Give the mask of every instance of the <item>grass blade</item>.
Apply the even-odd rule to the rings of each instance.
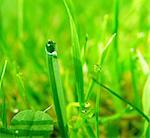
[[[118,58],[119,57],[118,50],[118,31],[119,17],[119,0],[115,0],[114,5],[114,23],[113,34],[117,34],[116,35],[114,39],[114,48],[113,46],[114,50],[113,48],[114,58],[115,64],[115,68],[117,72],[119,71],[119,67]],[[117,79],[119,79],[118,77]]]
[[[146,118],[144,119],[148,121],[146,122],[150,122],[150,120],[148,116],[138,108],[134,105],[128,101],[124,98],[117,94],[117,92],[115,92],[106,86],[99,82],[94,78],[93,77],[93,81],[98,84],[98,85],[102,87],[112,94],[114,96],[119,99],[125,103],[129,105],[135,110],[142,116],[144,117],[142,118]]]
[[[149,67],[148,63],[147,63],[142,54],[138,49],[137,54],[139,61],[140,64],[144,74],[147,75],[148,75],[150,70]]]
[[[113,65],[113,81],[115,81],[115,86],[114,86],[118,93],[119,95],[121,91],[120,81],[121,79],[121,73],[119,61],[119,54],[118,45],[119,29],[119,0],[115,0],[114,3],[114,19],[113,26],[114,24],[113,29],[113,34],[115,33],[116,35],[113,42],[113,52],[112,50],[113,56],[113,62],[114,60]],[[117,110],[119,111],[122,106],[121,101],[117,100],[114,100],[114,102],[116,109]]]
[[[140,110],[142,106],[141,105],[141,99],[138,88],[138,80],[137,75],[138,77],[137,66],[137,59],[136,61],[137,57],[137,56],[135,52],[135,49],[132,48],[130,52],[130,67],[132,79],[132,83],[134,95],[134,102],[137,107],[140,107]]]
[[[150,74],[147,78],[144,88],[143,93],[142,100],[143,108],[143,112],[148,116],[150,116],[149,112],[150,114],[150,99],[149,101],[150,97]],[[145,133],[147,126],[148,128],[148,123],[146,122],[145,121],[144,129],[144,133]]]
[[[84,85],[83,76],[82,65],[80,51],[80,47],[78,35],[75,23],[73,17],[67,4],[65,0],[63,0],[63,2],[67,11],[69,17],[70,23],[71,34],[72,42],[72,50],[73,58],[74,66],[75,78],[76,92],[77,90],[78,100],[79,102],[81,107],[84,107]]]
[[[0,79],[0,92],[2,96],[2,112],[1,117],[3,125],[3,127],[7,128],[7,117],[6,108],[5,95],[3,91],[2,90],[2,84],[5,72],[6,72],[7,62],[7,61],[6,59],[2,70],[2,71]]]
[[[52,88],[52,94],[54,102],[55,108],[56,113],[59,127],[61,134],[63,138],[67,138],[68,136],[68,130],[66,118],[66,114],[65,103],[63,91],[61,81],[59,72],[59,68],[57,58],[57,53],[55,49],[55,43],[52,41],[48,41],[47,45],[46,46],[46,52],[48,60],[49,76],[50,83]]]
[[[98,93],[96,99],[96,110],[95,117],[96,121],[95,119],[96,123],[96,138],[99,138],[99,111],[100,105],[99,107],[100,103],[100,93]]]
[[[150,138],[150,122],[149,124],[146,131],[146,138]]]
[[[87,122],[87,118],[86,121],[85,119],[83,125],[85,126],[83,126],[86,132],[90,138],[95,138],[95,135],[93,130],[89,123]]]
[[[147,79],[144,86],[142,98],[142,103],[143,111],[148,117],[150,114],[149,115],[150,108],[150,104],[149,100],[150,96],[150,85],[149,87],[150,81],[149,66],[148,64],[139,50],[137,52],[137,56],[139,60],[138,60],[142,69],[142,70],[144,74],[147,78]],[[145,122],[144,126],[144,130],[143,135],[147,136],[146,137],[146,138],[149,137],[150,133],[149,135],[149,123],[147,122]]]
[[[100,93],[98,93],[96,99],[96,109],[95,113],[96,111],[95,115],[96,113],[95,117],[96,131],[96,137],[99,138],[99,118],[98,120],[99,116],[99,111],[100,97]],[[99,66],[102,66],[104,62],[108,49],[108,48],[113,40],[116,34],[113,34],[112,36],[108,41],[104,47],[103,49],[102,47],[102,51],[100,56],[102,57],[100,57]],[[85,99],[85,101],[88,101],[91,95],[92,90],[94,86],[94,82],[95,81],[91,80],[87,93]]]
[[[115,38],[116,34],[113,34],[108,41],[104,47],[103,49],[102,47],[102,51],[100,57],[101,55],[99,62],[99,63],[100,68],[103,64],[107,54],[108,49],[110,45],[114,38]],[[90,82],[88,90],[85,97],[85,98],[86,103],[89,99],[91,95],[92,90],[94,86],[94,82],[92,79],[91,82]]]

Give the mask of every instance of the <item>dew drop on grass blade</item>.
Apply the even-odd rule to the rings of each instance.
[[[103,65],[107,54],[108,50],[109,47],[116,35],[117,34],[113,34],[109,39],[104,47],[101,47],[101,53],[100,58],[98,62],[98,65],[101,66]],[[86,103],[89,99],[91,95],[92,90],[94,85],[94,81],[92,79],[89,85],[88,90],[85,97],[85,101]]]
[[[66,118],[66,112],[64,96],[61,80],[59,71],[59,67],[57,59],[57,53],[55,49],[55,47],[56,43],[52,41],[48,41],[48,43],[46,45],[46,51],[48,63],[49,72],[49,76],[50,84],[52,89],[52,93],[55,109],[57,117],[59,129],[63,138],[67,138],[68,136],[68,130]]]

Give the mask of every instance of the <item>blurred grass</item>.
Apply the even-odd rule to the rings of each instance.
[[[3,90],[5,91],[7,110],[7,119],[8,125],[13,115],[17,112],[26,108],[29,107],[36,110],[43,110],[48,106],[52,104],[52,98],[49,93],[49,86],[47,74],[45,51],[44,46],[49,38],[56,41],[58,46],[58,52],[60,64],[60,71],[63,82],[63,88],[65,92],[65,98],[68,103],[76,101],[77,97],[75,92],[74,81],[73,62],[70,62],[71,56],[71,39],[68,18],[63,4],[61,0],[38,0],[34,1],[26,0],[0,0],[0,71],[2,70],[4,61],[7,57],[8,61],[7,71],[3,83]],[[140,98],[147,78],[142,72],[140,65],[136,63],[136,68],[131,67],[130,56],[130,49],[132,48],[139,49],[142,55],[149,65],[150,59],[149,53],[150,51],[150,1],[146,0],[119,0],[119,28],[118,49],[119,56],[114,60],[113,55],[117,51],[113,51],[113,47],[110,47],[104,63],[101,69],[101,81],[108,85],[112,89],[118,91],[115,85],[119,85],[120,89],[119,91],[122,96],[132,102],[136,100],[138,107],[141,102],[141,98],[140,99],[135,96],[137,92]],[[86,34],[88,34],[88,40],[86,46],[86,51],[84,57],[86,66],[83,70],[84,82],[84,91],[87,92],[91,78],[94,72],[92,67],[99,61],[101,50],[99,47],[107,42],[111,35],[114,24],[114,1],[86,0],[81,1],[77,0],[70,4],[74,14],[81,48],[84,48]],[[139,136],[142,134],[144,121],[135,113],[132,115],[125,115],[117,119],[119,132],[122,137],[128,137]],[[119,111],[122,112],[125,108],[124,103],[121,110],[113,101],[111,97],[106,93],[102,93],[105,90],[101,90],[100,101],[100,111],[99,116],[102,117],[114,115]],[[100,136],[108,137],[108,132],[113,132],[111,127],[117,124],[112,120],[99,125],[100,132]],[[92,108],[95,108],[96,104],[95,100],[100,87],[96,86],[92,90],[88,103],[89,102]],[[116,69],[116,74],[112,70],[117,59],[118,60],[119,68],[119,73]],[[26,103],[22,100],[24,93],[28,94],[29,103]],[[53,108],[49,112],[54,119],[57,119]],[[119,81],[115,83],[115,77],[119,77]],[[81,135],[82,126],[78,133]],[[95,129],[95,128],[91,122],[91,126]],[[0,100],[0,104],[2,104],[1,98]],[[20,78],[15,75],[18,74]]]

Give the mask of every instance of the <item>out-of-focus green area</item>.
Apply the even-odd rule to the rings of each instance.
[[[53,103],[49,86],[47,66],[45,51],[45,45],[48,39],[54,40],[57,44],[57,48],[60,66],[60,70],[67,104],[78,100],[75,91],[73,69],[73,63],[71,55],[71,42],[69,22],[65,8],[61,0],[0,0],[0,72],[5,60],[8,59],[8,64],[2,88],[6,96],[7,116],[8,124],[13,115],[19,111],[29,108],[36,110],[44,110]],[[150,15],[149,0],[119,0],[119,17],[118,40],[118,60],[120,67],[120,73],[116,74],[120,76],[120,94],[133,103],[135,99],[134,94],[134,85],[136,85],[138,93],[142,97],[144,86],[147,77],[143,72],[142,67],[137,56],[137,52],[131,54],[131,49],[135,48],[135,51],[139,51],[147,63],[148,65],[150,61]],[[84,47],[86,37],[88,34],[88,39],[85,57],[87,63],[83,65],[85,93],[86,93],[93,73],[95,69],[98,70],[97,64],[99,60],[101,51],[101,47],[107,43],[113,33],[114,21],[114,0],[78,0],[74,1],[69,1],[69,5],[75,19],[78,31],[81,49]],[[141,117],[134,114],[135,115],[128,115],[122,119],[118,119],[114,121],[109,121],[103,124],[100,124],[100,129],[101,135],[107,137],[109,132],[110,133],[116,132],[113,128],[119,129],[119,134],[123,137],[139,136],[143,131],[143,126],[144,122]],[[112,43],[108,51],[107,56],[102,67],[101,66],[102,82],[117,91],[114,75],[115,70],[114,66],[115,62],[113,56],[114,56]],[[121,113],[123,109],[117,108],[111,95],[110,95],[101,90],[100,105],[100,117],[110,116],[115,114],[119,109]],[[95,86],[92,91],[92,94],[89,101],[93,109],[95,106],[96,93],[99,92],[99,86]],[[135,61],[134,59],[135,66],[131,66],[130,56],[134,54]],[[136,73],[136,84],[133,83],[133,79],[132,68]],[[48,111],[54,119],[55,117],[54,107]],[[28,97],[27,102],[21,97]],[[142,103],[142,98],[138,102]],[[0,99],[0,104],[3,102]]]

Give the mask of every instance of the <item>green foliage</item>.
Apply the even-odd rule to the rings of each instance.
[[[134,0],[130,1],[124,0],[105,1],[101,0],[80,0],[76,1],[70,0],[38,0],[34,1],[30,0],[0,0],[0,138],[25,137],[32,134],[39,136],[29,136],[27,137],[50,137],[63,137],[78,138],[88,137],[92,138],[97,137],[144,137],[149,138],[149,120],[150,115],[149,90],[150,76],[149,74],[150,50],[149,46],[150,42],[150,7],[149,9],[150,1],[146,0]],[[55,43],[50,47],[46,47],[47,63],[45,59],[45,42],[49,39],[54,40],[57,44],[57,50],[55,50]],[[50,114],[54,121],[48,124],[42,121],[42,116]],[[19,118],[25,121],[13,121],[19,114]],[[32,115],[37,116],[37,119],[31,119]],[[48,64],[49,75],[47,75],[47,65]],[[20,135],[15,133],[22,129],[24,131],[19,131]],[[50,85],[52,89],[48,89]]]

